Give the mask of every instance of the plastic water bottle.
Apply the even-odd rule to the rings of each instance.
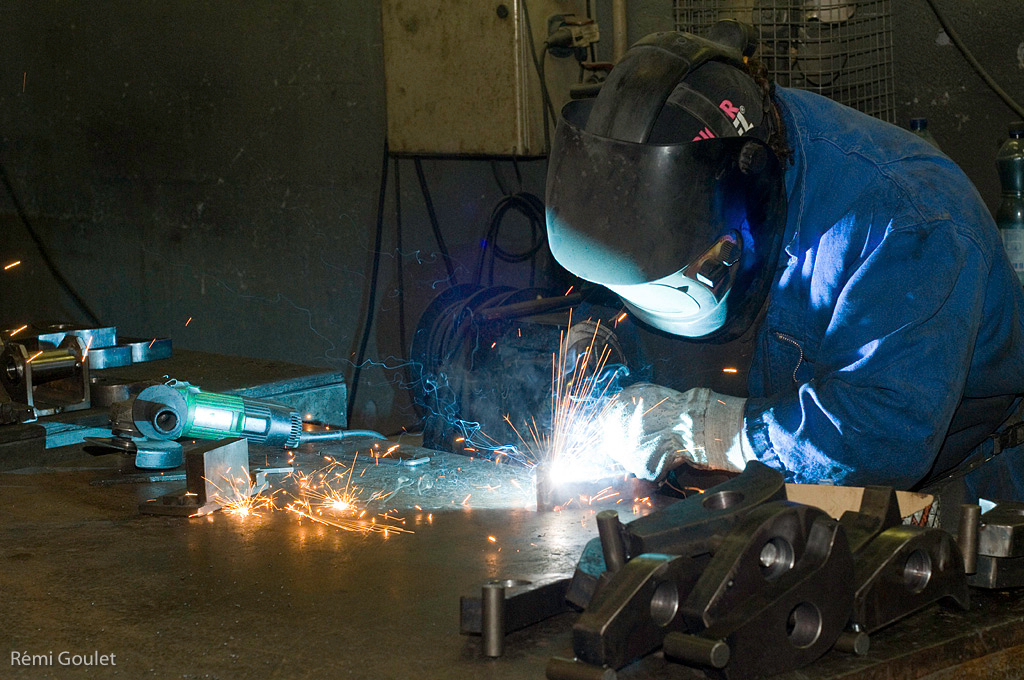
[[[922,118],[914,118],[910,120],[910,130],[915,134],[929,143],[938,150],[940,148],[936,140],[928,128],[928,122],[927,118],[920,117]]]
[[[1002,189],[1001,200],[996,213],[996,220],[1008,258],[1021,283],[1024,284],[1024,122],[1019,121],[1009,124],[1009,138],[1002,146],[996,156],[996,163]]]

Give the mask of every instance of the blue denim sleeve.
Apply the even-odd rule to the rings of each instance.
[[[791,482],[854,485],[889,485],[907,489],[929,472],[964,389],[983,310],[988,265],[981,248],[949,223],[941,221],[896,229],[891,227],[875,250],[863,260],[838,292],[811,379],[784,393],[748,400],[745,411],[747,435],[760,461],[783,471]]]

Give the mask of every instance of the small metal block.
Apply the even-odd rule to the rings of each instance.
[[[138,504],[141,513],[186,516],[203,516],[222,508],[232,497],[257,495],[266,487],[265,474],[258,474],[254,484],[249,474],[248,459],[248,441],[241,438],[233,438],[212,442],[207,442],[187,452],[185,458],[187,488]]]

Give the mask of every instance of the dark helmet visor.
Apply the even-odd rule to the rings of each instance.
[[[759,140],[740,137],[722,138],[663,145],[626,142],[594,135],[584,130],[592,99],[567,103],[553,140],[546,192],[548,235],[552,253],[563,266],[581,278],[600,284],[627,285],[654,281],[677,271],[704,253],[720,236],[735,230],[743,237],[743,256],[739,266],[752,273],[767,255],[778,254],[769,242],[780,238],[787,210],[781,168],[773,153]]]

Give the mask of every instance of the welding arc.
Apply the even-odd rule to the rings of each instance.
[[[65,277],[57,267],[41,238],[32,225],[18,197],[4,165],[0,162],[0,178],[11,200],[19,219],[35,245],[45,265],[58,284],[72,299],[79,308],[84,312],[91,322],[97,326],[105,326],[98,317]]]

